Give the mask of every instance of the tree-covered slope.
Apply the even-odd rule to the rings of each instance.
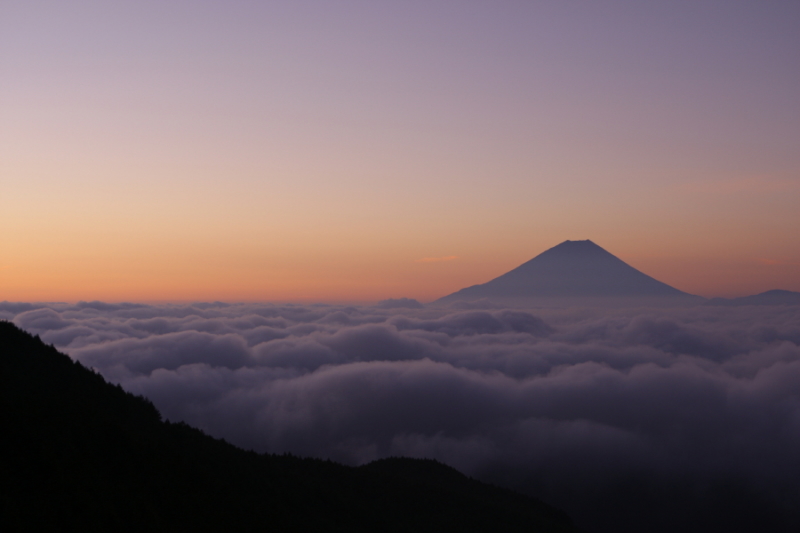
[[[0,475],[0,527],[4,531],[60,530],[103,531],[510,531],[564,532],[575,531],[564,514],[528,497],[475,481],[436,461],[388,458],[356,469],[327,461],[247,452],[183,424],[165,423],[149,400],[131,395],[10,323],[0,321],[0,428],[2,461]]]

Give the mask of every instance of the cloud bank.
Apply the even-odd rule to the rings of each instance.
[[[232,304],[215,303],[179,306],[91,303],[41,305],[0,303],[0,316],[31,332],[130,391],[150,398],[167,419],[184,421],[245,448],[329,458],[354,465],[391,455],[437,458],[474,477],[524,491],[565,509],[588,531],[707,531],[794,530],[800,522],[796,507],[800,497],[800,306],[776,307],[601,310],[418,309],[391,304],[369,307]]]

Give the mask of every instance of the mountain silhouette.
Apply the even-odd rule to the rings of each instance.
[[[646,299],[652,302],[697,302],[702,298],[685,293],[653,278],[632,267],[589,240],[575,241],[568,240],[544,252],[518,267],[484,284],[468,287],[440,299],[436,303],[469,302],[479,300],[554,302],[565,299],[569,301],[625,301]]]
[[[9,322],[0,321],[0,453],[3,459],[0,481],[0,531],[145,531],[206,532],[227,531],[434,532],[511,531],[577,532],[563,513],[535,499],[474,480],[434,460],[388,458],[356,468],[321,460],[247,452],[182,423],[165,422],[150,401],[126,392]]]
[[[771,290],[755,295],[729,299],[725,298],[713,298],[707,301],[704,305],[717,306],[737,306],[760,305],[800,305],[800,292],[784,290]]]

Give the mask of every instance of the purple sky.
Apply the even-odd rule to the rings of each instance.
[[[680,289],[707,296],[748,294],[774,288],[800,290],[800,36],[800,3],[766,2],[66,2],[7,1],[0,5],[0,277],[0,298],[11,300],[373,300],[399,295],[428,300],[497,276],[563,240],[589,238],[641,270]]]

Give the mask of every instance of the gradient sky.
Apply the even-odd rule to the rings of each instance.
[[[681,290],[707,296],[737,296],[777,288],[800,291],[800,5],[797,1],[533,2],[154,2],[45,2],[4,0],[0,5],[0,300],[49,301],[281,300],[286,301],[367,301],[404,296],[427,301],[499,275],[566,239],[590,239],[633,266]]]

